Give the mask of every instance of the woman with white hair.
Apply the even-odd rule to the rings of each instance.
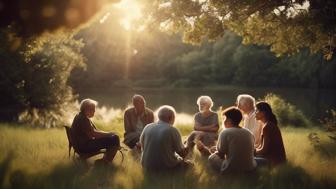
[[[251,131],[254,136],[255,140],[255,147],[259,146],[260,145],[261,137],[260,138],[261,132],[261,127],[256,118],[256,111],[255,102],[255,98],[250,95],[246,94],[240,94],[242,95],[238,95],[236,104],[238,108],[242,111],[244,116],[243,119],[243,127]]]
[[[96,152],[102,149],[106,149],[106,153],[104,154],[103,158],[97,161],[98,162],[106,163],[107,164],[111,163],[115,156],[117,151],[120,147],[120,143],[118,135],[114,134],[114,133],[102,131],[97,129],[93,122],[90,120],[94,115],[97,102],[91,99],[83,99],[80,104],[80,111],[75,117],[72,124],[71,129],[72,136],[75,150],[81,153],[91,153]]]
[[[211,109],[213,105],[213,103],[212,99],[208,96],[201,96],[197,99],[197,103],[199,107],[199,112],[194,115],[194,129],[188,137],[187,141],[186,141],[189,152],[192,152],[195,145],[196,143],[198,149],[201,153],[202,155],[206,156],[210,155],[209,149],[214,146],[216,145],[216,141],[218,137],[218,132],[219,126],[218,121],[218,117],[217,113],[212,111]]]

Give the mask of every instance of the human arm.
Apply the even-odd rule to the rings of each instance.
[[[148,118],[149,122],[149,123],[153,123],[154,121],[154,115],[153,111],[150,110],[149,113],[149,120]]]
[[[124,116],[124,126],[125,134],[132,132],[132,128],[131,115],[130,109],[129,109],[125,111]]]
[[[114,133],[110,132],[108,132],[100,130],[94,129],[92,133],[91,134],[92,137],[96,139],[110,136]]]
[[[256,148],[256,155],[263,155],[267,153],[269,148],[270,148],[270,142],[271,138],[269,128],[267,125],[263,128],[261,139],[261,143],[260,146]]]
[[[226,137],[225,133],[221,133],[219,136],[217,145],[216,147],[217,151],[215,152],[220,158],[224,159],[226,154],[227,154],[228,149],[228,145],[226,141]]]
[[[201,120],[203,119],[200,114],[196,114],[194,118],[194,130],[198,131],[211,132],[218,132],[219,128],[218,117],[217,113],[213,113],[210,118],[211,120],[209,121],[210,123],[206,125],[204,123],[202,126],[202,121],[203,123],[205,122]]]
[[[172,132],[171,139],[173,146],[173,148],[177,154],[183,158],[185,158],[188,153],[188,148],[183,145],[181,136],[177,129],[176,128],[174,132]]]
[[[203,125],[203,126],[199,123],[195,121],[194,128],[194,130],[198,131],[211,132],[217,132],[219,129],[219,125],[217,124]]]
[[[142,151],[144,146],[144,140],[146,127],[142,132],[139,139],[139,143],[138,141],[136,144],[139,149],[140,147]]]

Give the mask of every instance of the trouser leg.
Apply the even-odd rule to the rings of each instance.
[[[220,172],[221,168],[222,165],[224,160],[220,158],[217,154],[213,153],[215,154],[210,155],[208,159],[210,166],[215,170],[219,172]]]

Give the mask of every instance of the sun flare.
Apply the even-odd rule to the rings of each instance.
[[[123,11],[124,13],[124,17],[119,21],[122,26],[127,30],[130,30],[132,27],[132,23],[136,20],[140,18],[142,16],[141,11],[141,6],[138,2],[137,0],[122,0],[120,3],[113,5],[117,8]]]

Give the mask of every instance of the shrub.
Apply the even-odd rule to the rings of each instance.
[[[74,99],[72,89],[68,84],[68,79],[73,68],[77,66],[84,66],[84,59],[80,51],[83,46],[83,42],[72,39],[72,36],[63,33],[50,35],[46,34],[41,37],[28,40],[21,38],[19,48],[13,49],[9,47],[13,46],[6,36],[10,34],[16,38],[14,32],[10,31],[1,31],[0,36],[0,43],[5,45],[0,48],[1,62],[2,69],[0,71],[0,87],[5,91],[1,94],[0,107],[0,111],[4,116],[0,115],[0,120],[5,121],[17,121],[28,122],[35,126],[40,126],[47,127],[54,126],[59,123],[63,119],[67,109],[73,106]]]
[[[304,127],[310,125],[310,121],[306,118],[304,114],[293,105],[287,102],[279,96],[274,94],[267,94],[264,98],[263,100],[269,103],[271,106],[274,113],[277,117],[280,126],[287,127],[285,126]]]
[[[321,119],[321,123],[326,127],[328,134],[329,137],[332,141],[336,142],[336,111],[332,109],[327,111],[326,110],[327,115],[322,121]]]

